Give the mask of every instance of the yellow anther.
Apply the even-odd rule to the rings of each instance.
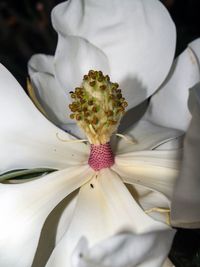
[[[113,116],[113,111],[111,110],[107,110],[109,111],[105,111],[105,112],[108,117]]]
[[[73,119],[75,118],[75,114],[70,114],[70,118]]]
[[[96,125],[98,123],[98,119],[95,115],[92,120],[92,124]]]
[[[95,81],[92,81],[89,83],[91,87],[94,87],[96,83]]]
[[[76,97],[75,93],[71,93],[71,98],[76,98]]]
[[[106,85],[101,85],[100,88],[102,91],[106,90]]]
[[[79,121],[81,120],[81,117],[78,113],[76,116],[76,120]]]
[[[105,79],[106,81],[110,81],[110,77],[107,75],[106,74]]]
[[[97,107],[94,106],[92,109],[93,112],[97,112]]]
[[[113,83],[114,88],[116,89],[120,86],[119,85],[118,83]]]
[[[123,107],[127,107],[128,105],[128,103],[126,101],[122,103],[122,105]]]
[[[93,100],[89,100],[88,103],[88,105],[91,105],[89,106],[93,105]]]
[[[127,103],[123,97],[120,89],[118,89],[119,85],[115,83],[110,82],[110,78],[108,75],[104,76],[102,72],[98,71],[90,70],[87,75],[84,75],[82,84],[74,90],[76,91],[71,93],[71,97],[75,100],[72,104],[68,105],[72,112],[70,117],[77,120],[77,124],[84,130],[88,138],[88,140],[94,144],[104,144],[105,142],[109,142],[111,136],[117,129],[120,120],[124,112]]]

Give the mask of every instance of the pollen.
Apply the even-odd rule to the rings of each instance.
[[[76,87],[74,92],[71,90],[70,95],[73,101],[69,106],[71,111],[70,118],[76,121],[80,128],[82,128],[87,136],[90,143],[96,145],[103,145],[109,142],[111,137],[113,133],[117,131],[120,121],[125,112],[125,108],[129,105],[128,104],[124,97],[121,89],[119,89],[119,84],[111,82],[109,76],[102,73],[102,71],[89,70],[88,74],[84,75],[82,83],[79,87]]]

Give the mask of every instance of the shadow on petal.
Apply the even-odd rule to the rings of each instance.
[[[75,203],[76,205],[76,197],[78,189],[68,196],[61,202],[56,206],[54,210],[50,213],[46,220],[42,229],[37,249],[31,267],[44,267],[48,260],[56,244],[56,240],[59,241],[59,240],[62,236],[67,228],[70,221],[74,206]],[[64,223],[64,228],[62,227],[63,221]]]
[[[122,90],[124,96],[128,102],[129,105],[128,108],[129,109],[136,107],[138,105],[146,99],[148,94],[147,88],[143,82],[140,77],[136,76],[132,77],[129,75],[127,75],[126,78],[119,83]],[[130,89],[131,87],[131,91]]]

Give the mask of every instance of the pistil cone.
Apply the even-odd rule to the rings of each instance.
[[[108,143],[97,145],[91,144],[90,151],[90,155],[88,161],[89,166],[96,171],[98,171],[104,168],[110,168],[114,163],[114,157],[109,141]]]

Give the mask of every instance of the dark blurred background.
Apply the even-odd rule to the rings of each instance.
[[[59,0],[42,0],[38,1],[28,0],[0,0],[0,60],[13,74],[21,84],[23,84],[27,75],[27,62],[31,56],[36,53],[40,53],[53,54],[55,50],[57,40],[57,36],[51,25],[50,14],[51,11],[54,6],[63,1]],[[190,41],[200,36],[200,0],[162,0],[168,9],[177,27],[178,37],[176,54],[179,54],[187,45]]]
[[[27,63],[29,59],[33,54],[38,53],[53,54],[55,50],[57,40],[57,36],[51,25],[50,14],[53,7],[63,1],[59,0],[43,0],[39,1],[27,0],[0,0],[0,62],[6,66],[22,85],[25,88],[27,73]],[[200,0],[162,0],[162,1],[168,9],[177,27],[177,46],[176,55],[180,54],[185,48],[189,42],[200,36]],[[200,230],[184,230],[178,229],[170,254],[170,258],[177,267],[200,267]]]
[[[50,13],[53,7],[63,1],[57,0],[44,0],[40,1],[26,0],[0,0],[0,62],[4,64],[18,80],[23,86],[25,84],[27,73],[27,62],[33,54],[38,53],[53,54],[56,46],[57,39],[57,35],[54,31],[51,25]]]

